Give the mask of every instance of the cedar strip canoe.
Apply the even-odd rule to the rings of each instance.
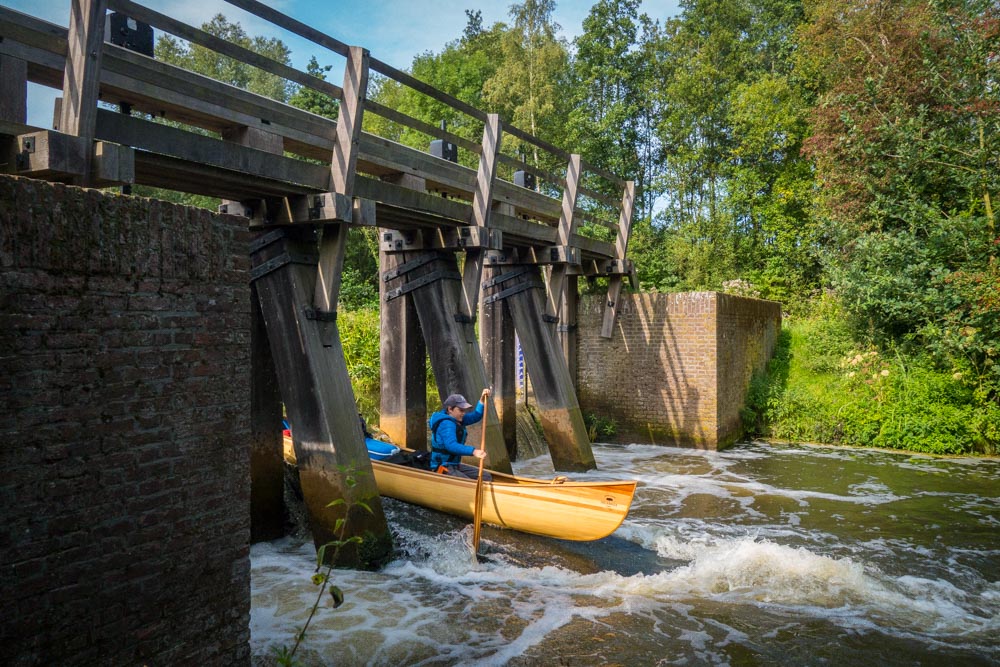
[[[483,483],[483,503],[482,521],[491,525],[527,533],[575,541],[587,541],[601,539],[613,533],[624,520],[629,510],[637,485],[637,481],[611,481],[575,482],[561,476],[546,481],[490,471],[494,480]],[[371,460],[377,486],[381,495],[473,520],[476,480],[440,474],[412,467]],[[286,438],[286,451],[291,447],[290,439]]]

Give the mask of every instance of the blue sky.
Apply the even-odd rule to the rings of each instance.
[[[377,58],[401,69],[408,69],[414,56],[425,51],[440,51],[446,43],[460,36],[466,23],[465,9],[482,11],[484,25],[507,20],[510,2],[488,3],[475,0],[279,0],[266,4],[344,42],[365,47]],[[142,4],[199,27],[217,13],[222,13],[232,21],[238,21],[250,35],[262,34],[281,38],[291,49],[293,66],[304,70],[310,56],[315,54],[321,64],[332,64],[336,72],[342,65],[342,60],[307,41],[285,32],[221,0],[139,0]],[[63,26],[67,25],[70,0],[0,0],[0,4]],[[570,41],[582,31],[582,23],[595,0],[557,0],[554,19],[562,28],[561,35]],[[29,94],[29,124],[50,128],[53,92],[32,85]],[[643,0],[640,10],[661,21],[678,13],[678,0]]]

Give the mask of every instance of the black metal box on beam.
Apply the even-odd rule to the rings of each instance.
[[[457,145],[444,140],[433,140],[430,145],[430,153],[432,156],[444,159],[454,163],[458,163],[458,154]]]
[[[523,170],[513,172],[513,183],[518,186],[534,191],[536,188],[536,178],[534,174]]]
[[[105,20],[105,40],[111,43],[150,57],[154,57],[154,42],[153,28],[148,24],[142,22],[118,12],[107,14]]]

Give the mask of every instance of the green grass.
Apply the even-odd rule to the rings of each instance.
[[[895,449],[940,454],[997,454],[1000,438],[1000,409],[995,402],[978,400],[973,384],[961,374],[937,369],[927,358],[856,345],[835,308],[825,308],[804,317],[787,319],[767,373],[753,378],[742,418],[747,435],[794,441]]]

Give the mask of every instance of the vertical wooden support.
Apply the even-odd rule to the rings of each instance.
[[[95,134],[104,28],[107,0],[71,0],[67,41],[67,55],[64,76],[62,102],[59,126],[61,132],[91,140]],[[92,159],[92,151],[88,142],[78,156],[84,176],[77,181],[79,185],[88,185],[90,178],[90,166]]]
[[[269,541],[282,536],[284,532],[284,468],[282,434],[282,408],[281,397],[267,330],[260,306],[256,284],[251,283],[251,443],[251,542]],[[283,139],[278,135],[245,126],[238,126],[222,131],[222,138],[228,141],[279,155],[283,153]],[[223,207],[230,212],[243,211],[238,202],[223,200]]]
[[[251,413],[250,417],[251,439],[250,446],[251,468],[251,543],[279,539],[284,533],[284,470],[282,436],[282,408],[280,392],[266,327],[260,306],[256,286],[251,284]]]
[[[553,328],[544,318],[545,299],[541,273],[537,266],[526,267],[503,265],[500,279],[509,274],[510,278],[492,286],[492,294],[484,298],[484,303],[505,300],[511,312],[524,355],[539,416],[555,469],[567,471],[586,471],[596,467],[590,442],[571,378]]]
[[[317,269],[314,259],[316,244],[314,229],[303,227],[272,230],[253,244],[251,277],[254,281],[267,330],[280,388],[291,425],[302,490],[316,547],[337,539],[361,536],[363,545],[350,544],[338,552],[336,564],[350,567],[378,565],[391,551],[391,540],[366,449],[335,317],[311,308]],[[343,536],[338,529],[337,520],[348,518]],[[336,499],[344,499],[346,503],[329,506]],[[366,511],[358,503],[366,503],[372,511]],[[333,550],[326,550],[328,560],[334,556]]]
[[[494,387],[493,400],[509,458],[513,461],[517,458],[516,413],[516,348],[514,324],[509,309],[503,300],[486,304],[481,299],[479,327],[482,355],[487,376],[492,379]],[[490,280],[499,274],[499,269],[486,264],[483,273],[484,284],[488,284]]]
[[[558,229],[557,244],[563,246],[568,246],[576,231],[577,221],[574,213],[578,197],[578,191],[581,174],[581,156],[577,154],[572,154],[568,163],[559,224]],[[562,300],[562,294],[565,287],[568,266],[564,263],[552,266],[549,283],[546,311],[553,318],[558,316]]]
[[[578,287],[578,275],[566,276],[566,281],[563,292],[559,314],[559,323],[557,327],[559,338],[569,374],[575,388],[578,380],[577,329],[577,315],[579,298]]]
[[[472,205],[472,217],[470,225],[486,229],[489,225],[489,219],[492,208],[492,195],[501,141],[501,128],[498,114],[489,114],[484,127],[483,139],[476,184]],[[480,249],[467,251],[463,269],[461,297],[459,315],[470,321],[474,320],[478,309],[484,251]]]
[[[356,172],[356,165],[359,151],[364,104],[369,76],[369,52],[363,48],[351,46],[345,69],[336,135],[331,162],[331,186],[333,191],[348,196],[352,196]],[[313,302],[316,309],[322,312],[335,312],[340,286],[341,272],[349,227],[343,224],[326,225],[320,244],[320,254]]]
[[[628,181],[625,186],[623,194],[621,210],[615,249],[617,259],[621,260],[625,259],[631,228],[632,218],[634,209],[635,185],[634,181]],[[618,310],[621,291],[624,278],[622,275],[613,275],[610,279],[601,332],[602,338],[611,338]]]
[[[395,299],[386,300],[387,282],[380,279],[380,427],[393,443],[417,450],[427,450],[426,348],[411,294],[404,294]],[[402,253],[388,253],[380,247],[380,277],[397,268],[403,261]],[[406,174],[382,177],[387,181],[419,191],[425,191],[424,179]]]
[[[24,60],[0,54],[0,120],[9,121],[23,124],[27,122],[27,64]]]

